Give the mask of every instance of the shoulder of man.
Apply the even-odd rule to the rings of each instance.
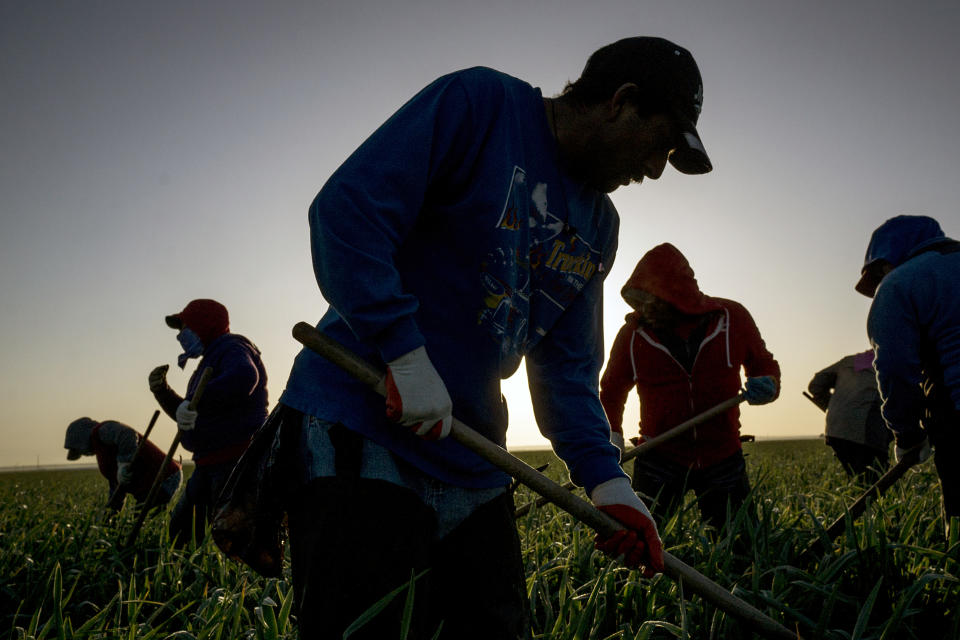
[[[731,317],[731,320],[737,320],[743,317],[750,317],[750,314],[746,307],[740,303],[730,299],[713,296],[706,296],[707,300],[719,306],[721,310],[729,313]]]
[[[213,343],[205,354],[205,358],[216,358],[223,357],[232,352],[240,351],[253,354],[259,358],[260,352],[258,347],[250,340],[243,335],[232,333],[222,335]]]
[[[513,76],[488,67],[477,66],[456,71],[439,78],[434,83],[446,84],[455,83],[461,87],[472,103],[482,103],[486,101],[498,102],[510,94],[518,92],[522,94],[533,92],[533,88],[529,83]]]

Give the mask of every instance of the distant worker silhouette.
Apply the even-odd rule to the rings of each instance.
[[[166,316],[166,325],[178,330],[177,338],[183,349],[177,363],[182,369],[190,358],[202,357],[187,386],[187,398],[181,397],[168,386],[166,379],[167,365],[156,367],[149,375],[150,388],[161,407],[176,422],[182,434],[181,444],[192,453],[195,468],[188,481],[183,495],[174,508],[170,524],[171,538],[180,546],[189,541],[192,534],[199,542],[203,537],[212,507],[235,464],[246,449],[254,432],[266,420],[268,399],[266,372],[257,347],[243,335],[230,333],[228,311],[221,303],[209,299],[198,299],[190,302],[181,312]],[[214,371],[194,412],[189,409],[189,401],[197,387],[201,373],[208,366]]]
[[[88,417],[82,417],[70,423],[67,427],[64,446],[68,451],[67,460],[75,460],[87,455],[95,456],[100,473],[107,479],[109,486],[108,506],[117,511],[123,503],[122,499],[109,500],[119,491],[132,495],[142,507],[165,458],[165,452],[149,441],[145,442],[137,455],[139,445],[143,436],[130,426],[113,420],[99,422]],[[170,460],[165,468],[161,485],[151,507],[167,504],[180,486],[182,475],[180,463]]]
[[[847,356],[818,372],[808,384],[808,391],[813,402],[826,412],[825,444],[829,446],[847,474],[871,484],[889,467],[889,445],[893,437],[881,415],[880,398],[873,364],[874,354],[871,349],[860,353]]]

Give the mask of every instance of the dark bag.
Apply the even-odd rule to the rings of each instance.
[[[279,403],[255,434],[249,446],[235,466],[214,505],[211,532],[214,541],[224,554],[233,560],[244,563],[265,577],[279,577],[282,571],[284,531],[288,497],[295,482],[290,473],[297,467],[288,458],[296,449],[303,417],[302,413]]]

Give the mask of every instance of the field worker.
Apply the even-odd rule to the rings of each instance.
[[[109,497],[113,497],[116,491],[120,490],[131,495],[142,505],[146,500],[166,454],[150,441],[145,441],[138,455],[138,447],[143,436],[130,426],[114,420],[99,422],[88,417],[82,417],[71,422],[67,427],[64,447],[68,450],[67,460],[76,460],[85,455],[94,455],[100,472],[109,482]],[[171,459],[164,468],[163,478],[153,502],[152,507],[167,504],[179,487],[182,479],[181,464]],[[108,499],[108,506],[118,511],[123,503],[122,499],[112,503]]]
[[[735,301],[703,295],[687,260],[674,245],[667,243],[654,247],[641,258],[620,294],[633,309],[614,341],[600,385],[600,398],[611,425],[611,438],[618,447],[624,447],[623,410],[631,388],[636,388],[640,403],[640,435],[646,439],[654,438],[692,417],[736,395],[741,387],[741,367],[747,376],[745,394],[749,404],[764,404],[775,400],[779,392],[780,368],[766,346],[749,312]],[[655,499],[653,512],[659,522],[678,509],[687,490],[695,490],[702,519],[719,530],[725,522],[729,505],[735,514],[750,491],[739,434],[739,407],[735,406],[635,459],[633,487],[642,494]]]
[[[950,518],[960,516],[960,392],[960,242],[946,237],[937,221],[927,216],[902,215],[887,220],[872,233],[856,291],[874,299],[868,315],[867,333],[876,354],[874,365],[882,402],[882,415],[895,438],[895,456],[898,462],[907,451],[916,448],[920,462],[930,457],[932,444],[935,449],[934,459],[942,490],[943,508],[949,538]]]
[[[334,637],[384,595],[429,567],[415,584],[415,637],[430,637],[443,621],[442,638],[513,638],[529,636],[529,607],[508,476],[447,436],[453,415],[498,445],[504,445],[508,418],[499,382],[513,374],[525,357],[536,420],[577,484],[584,487],[595,504],[625,524],[630,532],[597,543],[633,564],[660,571],[663,558],[655,525],[621,469],[596,390],[602,355],[602,283],[617,248],[618,216],[607,194],[632,182],[659,178],[668,161],[683,173],[701,174],[712,169],[695,128],[702,97],[700,73],[689,51],[660,38],[636,37],[607,45],[591,55],[580,78],[551,99],[521,80],[487,68],[472,68],[442,76],[417,94],[382,125],[332,175],[311,205],[309,216],[315,276],[330,307],[317,329],[388,370],[386,403],[327,360],[305,349],[297,356],[281,403],[303,414],[301,481],[289,514],[294,585],[302,638]],[[366,638],[394,637],[400,627],[403,597],[362,628]]]
[[[188,383],[186,398],[192,398],[203,369],[212,366],[213,372],[194,412],[189,409],[189,401],[172,390],[166,380],[167,365],[158,366],[149,374],[149,386],[161,408],[177,423],[183,447],[192,453],[195,468],[188,481],[184,492],[172,513],[170,526],[171,538],[182,546],[190,540],[192,530],[196,540],[201,540],[213,505],[236,462],[248,446],[252,435],[266,418],[268,401],[266,372],[257,347],[243,335],[230,333],[228,311],[222,304],[209,298],[190,301],[181,312],[166,316],[166,325],[178,330],[177,339],[183,349],[177,364],[183,369],[189,359],[202,357]]]
[[[889,445],[892,437],[880,413],[880,399],[873,367],[874,354],[871,349],[863,352],[847,356],[816,373],[809,383],[808,388],[812,401],[826,413],[825,444],[831,447],[836,457],[849,476],[862,478],[872,484],[889,467]]]

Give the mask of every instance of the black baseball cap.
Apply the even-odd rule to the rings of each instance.
[[[608,96],[625,83],[637,84],[646,101],[659,105],[675,117],[680,128],[677,147],[670,157],[670,163],[679,171],[686,174],[703,174],[712,170],[712,166],[696,127],[702,105],[703,94],[702,79],[696,62],[688,50],[664,38],[639,36],[620,40],[599,49],[590,56],[578,82],[588,84]]]

